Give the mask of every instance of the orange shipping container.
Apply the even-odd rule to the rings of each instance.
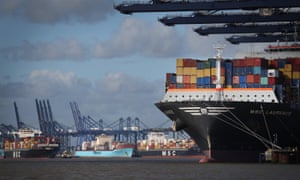
[[[254,83],[254,75],[247,75],[247,83]]]

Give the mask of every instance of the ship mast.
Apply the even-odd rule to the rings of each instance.
[[[223,50],[225,47],[225,45],[222,45],[218,44],[220,45],[215,45],[214,47],[216,50],[217,51],[217,55],[215,56],[216,60],[216,89],[218,93],[217,92],[218,100],[219,101],[221,101],[222,91],[221,74],[221,62],[223,58],[222,57]]]
[[[216,61],[216,89],[218,90],[222,89],[221,78],[221,62],[223,58],[222,57],[223,50],[225,47],[225,45],[215,45],[214,48],[216,49],[217,53],[216,57],[215,55]]]

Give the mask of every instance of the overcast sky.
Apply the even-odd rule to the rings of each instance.
[[[55,120],[71,127],[75,125],[69,105],[69,101],[76,101],[79,105],[81,114],[90,116],[97,120],[102,119],[108,124],[117,120],[121,117],[137,117],[151,127],[157,127],[168,119],[153,104],[162,99],[164,92],[164,81],[166,72],[175,72],[176,58],[181,57],[188,57],[206,59],[216,54],[213,45],[219,43],[226,44],[224,56],[229,57],[234,56],[241,46],[230,45],[225,41],[223,36],[215,36],[201,37],[192,31],[200,25],[166,27],[156,20],[164,15],[156,13],[124,15],[113,9],[113,4],[122,1],[95,0],[0,0],[0,119],[0,123],[9,124],[16,126],[16,121],[13,104],[16,100],[22,121],[34,127],[39,127],[34,99],[49,99]]]

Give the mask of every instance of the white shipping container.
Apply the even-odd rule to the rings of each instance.
[[[183,83],[183,76],[181,75],[177,75],[176,78],[176,83]]]
[[[279,77],[279,71],[275,69],[269,69],[268,72],[268,77]]]

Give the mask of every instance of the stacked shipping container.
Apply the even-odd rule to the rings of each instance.
[[[300,76],[300,58],[293,58],[273,60],[268,60],[261,58],[243,58],[245,59],[224,60],[221,64],[221,83],[224,88],[275,88],[277,93],[281,99],[285,99],[290,101],[299,96]],[[198,88],[216,88],[216,60],[214,59],[203,60],[185,59],[177,59],[176,64],[176,73],[168,73],[166,79],[166,87],[169,88],[191,89]]]

